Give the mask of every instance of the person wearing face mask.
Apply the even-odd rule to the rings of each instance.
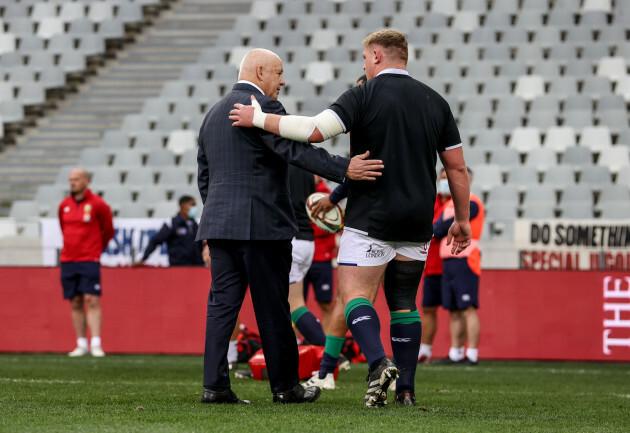
[[[422,317],[423,323],[421,344],[417,362],[430,363],[432,359],[432,345],[437,329],[437,309],[442,304],[441,287],[443,261],[439,255],[440,242],[434,237],[431,241],[429,251],[424,270],[422,307],[423,314]],[[434,223],[438,220],[445,205],[451,198],[446,171],[442,168],[437,183],[437,191],[436,200],[434,206]]]
[[[450,249],[446,244],[446,235],[454,217],[454,211],[452,199],[448,200],[444,206],[442,212],[434,223],[434,237],[439,240],[439,254],[443,262],[443,268],[441,288],[442,306],[449,311],[450,321],[451,346],[448,357],[440,364],[453,364],[474,366],[478,365],[478,348],[480,333],[480,323],[477,311],[479,307],[478,293],[481,268],[479,242],[482,232],[485,214],[484,207],[479,197],[471,192],[470,197],[470,207],[471,245],[461,254],[457,256],[451,253]],[[468,168],[469,182],[472,182],[473,172]],[[463,349],[467,341],[466,351]]]
[[[160,230],[150,240],[141,260],[135,262],[131,265],[134,267],[142,266],[148,258],[159,245],[166,242],[168,250],[169,262],[170,266],[204,266],[202,255],[203,246],[202,242],[195,241],[198,229],[198,225],[195,219],[198,213],[198,208],[194,198],[190,196],[184,195],[179,200],[180,211],[162,226]]]

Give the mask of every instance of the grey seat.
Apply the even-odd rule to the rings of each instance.
[[[607,167],[595,166],[587,166],[582,169],[579,178],[579,184],[583,185],[586,187],[590,187],[592,191],[602,191],[612,186],[612,177]]]
[[[128,187],[121,185],[117,185],[113,184],[102,187],[103,193],[103,197],[107,202],[116,203],[123,202],[127,202],[131,201],[132,197],[132,191]]]
[[[163,97],[152,97],[146,99],[144,103],[142,108],[141,113],[152,121],[156,121],[158,117],[162,115],[166,115],[170,113],[170,103],[168,99]]]
[[[553,186],[545,184],[540,185],[532,185],[527,187],[524,198],[523,207],[524,209],[528,205],[535,203],[547,203],[548,205],[555,206],[557,199],[557,195],[555,190]]]
[[[512,26],[513,16],[511,12],[507,10],[494,9],[486,14],[484,22],[484,26],[490,28],[504,28]],[[501,2],[496,4],[501,5]]]
[[[526,75],[528,70],[528,66],[526,62],[519,59],[508,62],[506,62],[497,65],[499,69],[499,74],[500,76],[514,79],[522,75]]]
[[[24,108],[22,104],[18,101],[12,100],[5,100],[0,102],[0,117],[4,123],[18,123],[24,121]]]
[[[32,200],[15,200],[12,204],[9,214],[10,217],[18,219],[33,218],[38,218],[40,210],[38,203]]]
[[[564,152],[561,158],[561,164],[566,165],[572,166],[578,168],[584,166],[588,166],[593,164],[593,157],[591,152],[588,148],[577,146],[573,146],[567,148]]]
[[[183,123],[182,119],[178,116],[170,114],[166,114],[168,115],[163,115],[159,116],[155,124],[155,130],[161,131],[165,134],[173,130],[179,129],[183,129]]]
[[[151,121],[149,117],[141,114],[129,114],[124,117],[121,127],[121,130],[129,132],[132,132],[145,130],[149,130]]]
[[[119,218],[146,218],[148,215],[147,205],[143,203],[137,202],[124,202],[119,208],[116,216]]]
[[[508,172],[512,170],[513,166],[518,166],[520,163],[520,154],[516,149],[503,147],[504,148],[498,148],[490,153],[490,163],[498,165],[504,167]]]
[[[82,153],[80,158],[80,162],[81,166],[87,167],[92,166],[104,166],[109,165],[109,155],[107,149],[99,146],[99,147],[88,148],[84,149]]]
[[[630,202],[621,203],[617,203],[613,206],[607,206],[601,209],[600,217],[603,219],[621,219],[625,221],[630,213]]]
[[[573,41],[569,39],[562,44],[556,45],[551,47],[548,54],[548,59],[557,61],[560,63],[566,64],[571,61],[575,61],[577,58],[577,47]]]
[[[469,112],[474,113],[481,113],[489,116],[492,112],[493,102],[493,98],[483,95],[475,98],[467,99],[464,105],[464,111],[465,113]]]
[[[124,24],[122,20],[117,18],[103,19],[98,25],[98,34],[102,36],[106,39],[117,40],[123,39],[125,36],[125,31]]]
[[[494,149],[501,148],[505,147],[505,135],[501,132],[497,130],[490,130],[486,129],[480,131],[476,136],[474,143],[474,147],[484,148],[489,151],[493,151]]]
[[[164,167],[159,171],[158,176],[158,184],[163,185],[174,185],[189,184],[188,172],[181,167]]]
[[[495,185],[490,189],[487,202],[490,208],[494,208],[494,204],[498,202],[514,203],[514,204],[518,205],[520,201],[520,194],[518,189],[516,185],[510,184],[501,185]]]
[[[557,152],[564,152],[568,147],[573,146],[577,143],[576,133],[574,128],[566,126],[562,127],[553,127],[548,129],[543,143],[545,147],[555,150]]]
[[[28,83],[28,85],[24,85],[20,86],[19,94],[18,95],[17,100],[26,107],[31,106],[37,106],[45,104],[46,100],[46,95],[45,88],[43,84],[38,82]]]
[[[517,46],[523,44],[529,43],[529,38],[527,30],[521,27],[507,27],[501,31],[501,43],[505,45],[512,46]]]
[[[448,19],[447,15],[442,13],[436,12],[429,12],[422,17],[421,21],[421,25],[423,28],[438,29],[444,28],[448,26]]]
[[[585,126],[594,124],[592,113],[585,111],[570,111],[563,114],[563,125],[570,126],[576,128],[584,127]]]
[[[555,218],[555,205],[550,202],[532,202],[522,206],[522,218],[533,219],[550,219]]]
[[[630,203],[630,187],[625,185],[618,184],[614,185],[610,185],[603,189],[602,190],[599,196],[598,202],[598,206],[606,205],[615,206],[619,204],[626,203]]]
[[[127,149],[130,145],[130,141],[129,136],[126,132],[119,130],[109,130],[104,133],[100,144],[103,149],[110,151],[117,149]]]
[[[532,166],[513,166],[507,173],[507,178],[508,184],[512,184],[516,185],[520,189],[525,189],[530,186],[538,184],[538,172],[536,168]]]
[[[175,165],[175,158],[174,154],[170,151],[165,149],[155,149],[148,154],[146,163],[148,167],[158,167],[171,166]]]
[[[560,204],[563,204],[569,202],[588,202],[592,207],[593,199],[593,194],[590,188],[586,187],[583,185],[568,185],[561,189]]]
[[[143,23],[143,17],[142,6],[136,2],[134,3],[122,2],[118,7],[116,16],[121,19],[124,23],[128,23],[132,24],[137,23]]]
[[[581,14],[579,24],[580,27],[585,28],[592,30],[597,30],[608,27],[608,19],[606,11],[596,11],[592,10],[590,11],[586,11]]]
[[[148,186],[154,185],[155,181],[155,175],[153,169],[146,167],[136,167],[131,170],[128,170],[125,177],[124,185],[130,188],[134,191],[138,191]]]
[[[589,219],[593,218],[593,210],[592,206],[589,202],[585,201],[580,201],[576,202],[572,202],[562,203],[559,207],[563,218],[572,219]]]
[[[557,167],[557,159],[556,154],[554,150],[546,147],[538,148],[527,153],[526,165],[533,167],[540,171],[544,171],[552,167]]]
[[[114,160],[112,165],[119,167],[130,167],[139,168],[143,165],[144,155],[142,151],[138,149],[122,149],[117,151],[116,151]]]
[[[94,166],[92,167],[88,167],[88,171],[90,175],[91,183],[95,186],[102,188],[108,185],[119,185],[121,180],[121,171],[118,167],[112,166]]]
[[[557,166],[552,166],[546,170],[544,176],[543,180],[543,184],[552,186],[556,188],[562,188],[562,187],[575,184],[575,176],[573,167],[565,165],[561,166],[559,165]]]
[[[513,129],[518,128],[523,126],[522,116],[517,113],[502,111],[497,109],[497,113],[493,116],[491,120],[493,129],[499,129],[506,133],[510,133]]]
[[[103,36],[95,34],[89,34],[85,35],[82,35],[79,41],[79,45],[77,49],[82,55],[89,56],[104,55],[106,50],[105,39]]]
[[[567,98],[563,105],[563,112],[578,111],[593,112],[593,104],[592,100],[589,96],[581,95],[574,95]]]
[[[157,202],[166,201],[168,198],[167,188],[161,185],[155,185],[153,186],[144,188],[139,190],[137,195],[136,202],[141,203],[147,206],[151,206]]]
[[[83,53],[76,51],[66,51],[61,53],[58,65],[61,68],[67,73],[79,73],[85,71],[86,67],[86,59]]]
[[[29,53],[35,51],[39,51],[44,49],[44,40],[38,36],[34,35],[24,35],[20,37],[19,44],[19,50],[23,53]]]
[[[163,149],[164,145],[163,138],[161,133],[157,131],[139,131],[136,137],[134,145],[134,149],[151,152],[155,149]]]
[[[488,164],[483,167],[483,169],[475,170],[475,178],[474,180],[475,184],[485,192],[489,191],[493,187],[502,183],[502,177],[500,167],[492,164]]]
[[[535,30],[544,26],[544,14],[539,11],[533,10],[526,10],[524,11],[520,11],[516,16],[516,21],[515,25],[526,29],[530,31],[535,31]]]

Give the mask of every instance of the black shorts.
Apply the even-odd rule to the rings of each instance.
[[[442,275],[426,275],[424,278],[423,286],[423,290],[422,307],[437,307],[442,305],[442,296],[441,287]]]
[[[80,294],[101,295],[100,267],[100,263],[96,262],[66,262],[61,264],[61,280],[63,291],[63,295],[64,299],[71,299]]]
[[[443,263],[442,290],[442,304],[445,309],[450,310],[464,310],[471,306],[478,308],[479,304],[478,298],[479,278],[469,267],[466,258],[455,258],[453,259],[445,259]]]
[[[312,284],[317,302],[326,303],[332,302],[333,298],[333,269],[330,261],[326,261],[322,262],[313,262],[304,279],[304,297],[306,301],[309,285]]]

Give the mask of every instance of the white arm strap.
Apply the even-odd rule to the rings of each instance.
[[[279,122],[279,132],[282,137],[302,142],[307,142],[315,129],[317,128],[325,140],[344,132],[343,126],[336,115],[332,111],[328,109],[313,117],[293,115],[286,115],[281,118]],[[254,126],[264,129],[264,125],[266,114],[262,112],[259,106],[255,108],[253,122]]]

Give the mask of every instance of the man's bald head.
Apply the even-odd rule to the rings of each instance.
[[[82,168],[75,168],[70,171],[69,177],[70,191],[73,196],[81,198],[85,193],[89,184],[89,176],[86,170]]]
[[[256,48],[247,52],[242,61],[240,66],[238,79],[252,82],[262,89],[265,95],[273,99],[277,99],[280,89],[285,83],[282,77],[282,62],[279,56],[275,53],[266,49]]]

